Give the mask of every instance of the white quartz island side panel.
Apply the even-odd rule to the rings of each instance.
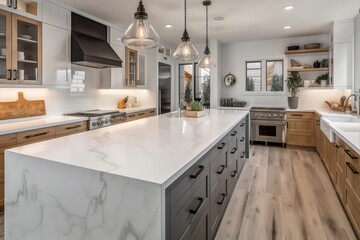
[[[174,113],[135,121],[55,139],[7,150],[5,156],[5,240],[35,240],[44,239],[49,240],[125,240],[139,239],[148,240],[165,240],[165,189],[198,160],[208,152],[242,120],[247,117],[248,112],[242,111],[210,110],[207,116],[198,119],[180,118]]]

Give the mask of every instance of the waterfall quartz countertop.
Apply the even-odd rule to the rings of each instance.
[[[13,120],[8,120],[0,121],[0,135],[8,134],[13,133],[24,131],[32,130],[46,127],[50,127],[59,125],[85,121],[89,119],[85,117],[62,116],[56,116],[58,117],[38,117],[25,120],[20,120],[19,122],[19,119]]]
[[[153,183],[169,185],[189,167],[208,151],[242,119],[247,115],[249,111],[241,111],[217,110],[208,110],[207,116],[198,118],[177,117],[177,112],[121,124],[60,138],[11,149],[5,152],[15,153],[35,158],[89,169]]]

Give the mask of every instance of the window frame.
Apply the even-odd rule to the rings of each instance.
[[[245,69],[246,69],[245,73],[246,71],[245,75],[246,73],[245,82],[246,82],[245,85],[245,91],[248,92],[262,92],[263,86],[263,72],[262,70],[263,66],[263,62],[260,60],[254,60],[252,61],[246,61],[246,64]],[[247,80],[248,76],[248,66],[246,66],[250,63],[260,63],[260,68],[254,68],[250,70],[260,70],[260,91],[250,91],[246,90],[248,89],[248,84]]]
[[[287,65],[286,64],[285,57],[283,56],[280,56],[276,57],[265,57],[251,58],[247,58],[243,59],[244,63],[244,70],[245,84],[242,84],[242,95],[247,96],[285,96],[287,95],[286,86],[287,73],[286,69]],[[267,71],[266,61],[282,61],[283,73],[283,87],[282,91],[267,91],[266,87]],[[262,86],[261,91],[247,91],[247,83],[246,79],[247,75],[247,63],[250,62],[259,62],[259,60],[262,64],[262,70],[261,68],[262,75],[261,84]]]
[[[270,62],[279,62],[281,61],[282,67],[282,90],[280,91],[271,91],[267,90],[267,86],[265,86],[265,91],[268,93],[280,92],[284,92],[285,78],[284,64],[284,60],[271,60],[267,59],[268,60],[265,60],[266,69],[265,70],[266,73],[265,84],[268,77],[268,73],[267,69],[268,69],[267,63]]]

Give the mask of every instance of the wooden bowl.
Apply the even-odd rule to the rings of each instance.
[[[288,46],[287,49],[290,50],[288,51],[299,50],[300,46]]]
[[[304,49],[316,49],[320,48],[321,44],[322,43],[310,43],[312,44],[308,44],[304,45]]]

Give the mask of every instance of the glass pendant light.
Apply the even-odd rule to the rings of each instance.
[[[137,12],[134,15],[134,20],[127,30],[122,38],[122,42],[128,47],[141,48],[154,48],[158,46],[160,38],[158,34],[151,25],[148,21],[148,15],[145,11],[144,4],[143,6],[142,0],[140,0],[137,8]]]
[[[174,58],[181,61],[192,61],[196,60],[199,56],[199,53],[190,41],[190,38],[186,28],[187,12],[186,4],[186,0],[184,2],[184,4],[185,28],[184,32],[181,39],[181,42],[175,51],[173,55]]]
[[[209,68],[216,67],[216,63],[214,58],[211,55],[210,50],[208,46],[208,8],[211,4],[211,2],[210,0],[207,0],[203,1],[203,4],[206,8],[206,49],[205,47],[204,55],[201,59],[199,63],[199,67],[204,68]]]

